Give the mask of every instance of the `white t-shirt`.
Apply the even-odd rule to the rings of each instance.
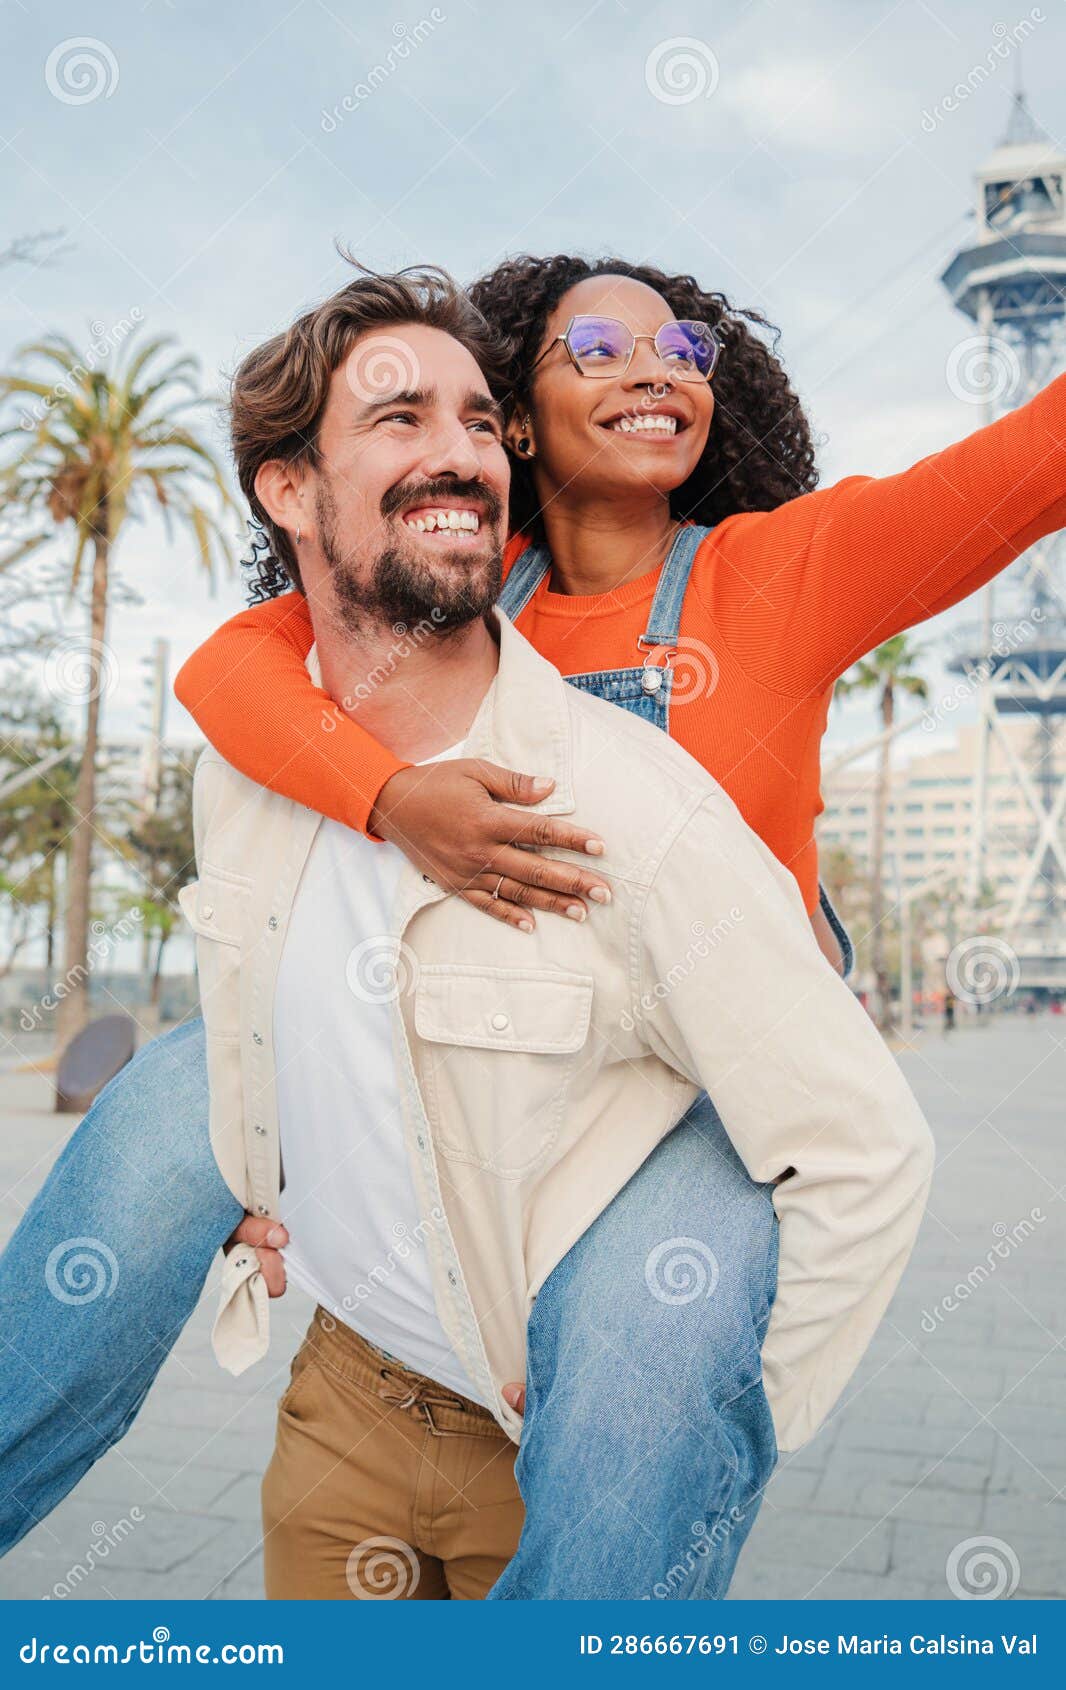
[[[328,818],[322,821],[301,876],[281,957],[275,997],[274,1032],[284,1186],[280,1214],[292,1241],[283,1253],[288,1277],[353,1330],[415,1370],[476,1401],[481,1401],[445,1334],[435,1306],[426,1240],[434,1219],[420,1216],[406,1149],[392,1038],[392,997],[403,982],[404,959],[389,934],[391,910],[404,858],[396,846],[372,841]],[[427,761],[463,755],[460,744]]]

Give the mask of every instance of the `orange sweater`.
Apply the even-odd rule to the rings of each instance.
[[[683,610],[669,731],[728,791],[747,821],[796,877],[809,911],[818,903],[815,820],[820,811],[819,749],[834,683],[857,659],[881,642],[966,598],[1039,538],[1066,525],[1066,378],[1063,374],[1025,405],[899,474],[883,478],[852,476],[765,513],[739,513],[720,522],[697,553]],[[177,677],[175,693],[222,755],[252,779],[363,832],[382,784],[405,765],[339,711],[324,691],[313,686],[303,665],[313,634],[303,598],[289,593],[231,618],[188,660]],[[603,595],[569,596],[549,590],[544,581],[516,625],[563,674],[637,665],[658,570]],[[505,562],[509,566],[526,544],[518,537],[508,544]]]

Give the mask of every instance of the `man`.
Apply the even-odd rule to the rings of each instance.
[[[221,1173],[246,1210],[288,1230],[288,1270],[320,1303],[279,1410],[277,1448],[263,1488],[267,1592],[271,1597],[484,1597],[514,1552],[523,1520],[513,1460],[524,1423],[503,1395],[507,1381],[528,1378],[524,1488],[542,1534],[556,1499],[536,1494],[548,1401],[580,1395],[579,1378],[543,1378],[525,1337],[531,1307],[558,1262],[707,1088],[751,1179],[773,1187],[781,1241],[777,1280],[722,1363],[722,1400],[689,1406],[703,1447],[695,1532],[728,1527],[726,1503],[743,1495],[743,1444],[796,1448],[817,1429],[862,1355],[908,1258],[931,1175],[931,1138],[911,1093],[862,1010],[816,948],[795,884],[703,769],[655,728],[569,686],[492,607],[499,588],[508,473],[478,318],[438,275],[360,280],[245,361],[234,385],[234,436],[241,484],[288,542],[317,636],[309,667],[328,693],[394,752],[413,763],[461,753],[546,771],[555,781],[545,812],[573,811],[611,843],[602,867],[613,893],[594,921],[546,923],[525,934],[490,923],[419,875],[391,846],[370,843],[251,783],[208,750],[195,781],[198,882],[181,899],[196,932],[210,1067],[212,1140]],[[266,1350],[266,1284],[255,1249],[238,1242],[228,1257],[214,1342],[221,1360],[238,1371]],[[673,1237],[647,1274],[689,1266],[713,1296],[719,1264],[690,1237]],[[647,1517],[630,1528],[654,1539],[659,1478],[652,1463]],[[588,1460],[598,1454],[600,1404],[584,1406]],[[308,408],[308,383],[319,415],[312,441],[291,426]]]

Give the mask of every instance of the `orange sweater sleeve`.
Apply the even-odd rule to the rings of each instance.
[[[949,608],[981,587],[1036,541],[1066,525],[1066,375],[1061,375],[1024,405],[900,473],[882,478],[852,476],[765,513],[743,513],[721,522],[706,553],[709,567],[692,573],[696,594],[738,662],[766,686],[796,699],[827,688],[859,658],[885,640]]]
[[[311,620],[304,597],[293,591],[250,608],[229,620],[192,654],[175,677],[174,692],[212,744],[233,765],[252,780],[371,837],[368,819],[383,785],[397,771],[408,766],[342,712],[324,689],[314,685],[304,663],[313,642]]]

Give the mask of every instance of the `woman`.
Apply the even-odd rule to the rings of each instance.
[[[799,883],[824,948],[833,951],[832,921],[821,921],[813,825],[818,809],[818,749],[834,680],[870,646],[958,601],[1066,517],[1066,382],[1055,383],[1022,410],[895,478],[853,478],[816,494],[808,427],[778,361],[722,297],[645,267],[560,258],[507,263],[473,290],[481,310],[516,342],[508,438],[515,456],[514,537],[501,605],[567,677],[651,718],[706,764]],[[574,1566],[559,1546],[588,1547],[590,1511],[597,1541],[617,1540],[630,1493],[582,1496],[571,1445],[551,1434],[569,1383],[558,1362],[579,1323],[593,1321],[607,1363],[597,1372],[586,1345],[582,1395],[618,1438],[619,1480],[644,1464],[659,1491],[670,1479],[699,1514],[696,1536],[734,1522],[678,1595],[722,1595],[775,1455],[758,1407],[758,1349],[773,1293],[773,1215],[768,1201],[730,1161],[712,1107],[703,1099],[549,1278],[529,1321],[530,1401],[519,1471],[558,1498],[554,1514],[530,1505],[520,1552],[493,1595],[574,1594]],[[495,799],[515,796],[511,778],[457,763],[407,771],[311,687],[303,661],[311,636],[301,600],[286,594],[235,618],[184,670],[178,690],[222,752],[254,779],[394,841],[426,872],[499,918],[520,923],[534,910],[581,904],[598,877],[512,846],[573,844],[548,817],[524,820]],[[636,1322],[652,1313],[619,1296],[614,1264],[645,1261],[663,1240],[710,1236],[727,1293],[696,1300],[678,1339],[699,1361],[716,1348],[737,1363],[732,1378],[712,1375],[695,1432],[647,1411],[647,1379],[624,1365]],[[99,1216],[128,1200],[117,1150],[134,1110],[181,1108],[183,1153],[203,1183],[209,1156],[197,1035],[185,1030],[151,1048],[107,1093],[92,1132],[116,1184]],[[180,1211],[188,1262],[179,1296],[171,1260],[140,1264],[158,1308],[157,1342],[171,1342],[233,1217],[232,1200]],[[62,1428],[74,1455],[62,1472],[33,1427],[23,1446],[38,1452],[24,1505],[41,1513],[130,1421],[155,1367],[139,1356],[102,1429]],[[99,1174],[73,1140],[68,1163],[19,1231],[84,1232],[81,1190]],[[697,1443],[712,1429],[732,1443],[736,1481],[727,1497],[701,1497]],[[679,1520],[658,1521],[662,1565],[673,1565]],[[609,1568],[604,1594],[640,1594],[627,1569]],[[267,565],[260,591],[269,598],[286,580]],[[288,541],[271,535],[283,567]]]

